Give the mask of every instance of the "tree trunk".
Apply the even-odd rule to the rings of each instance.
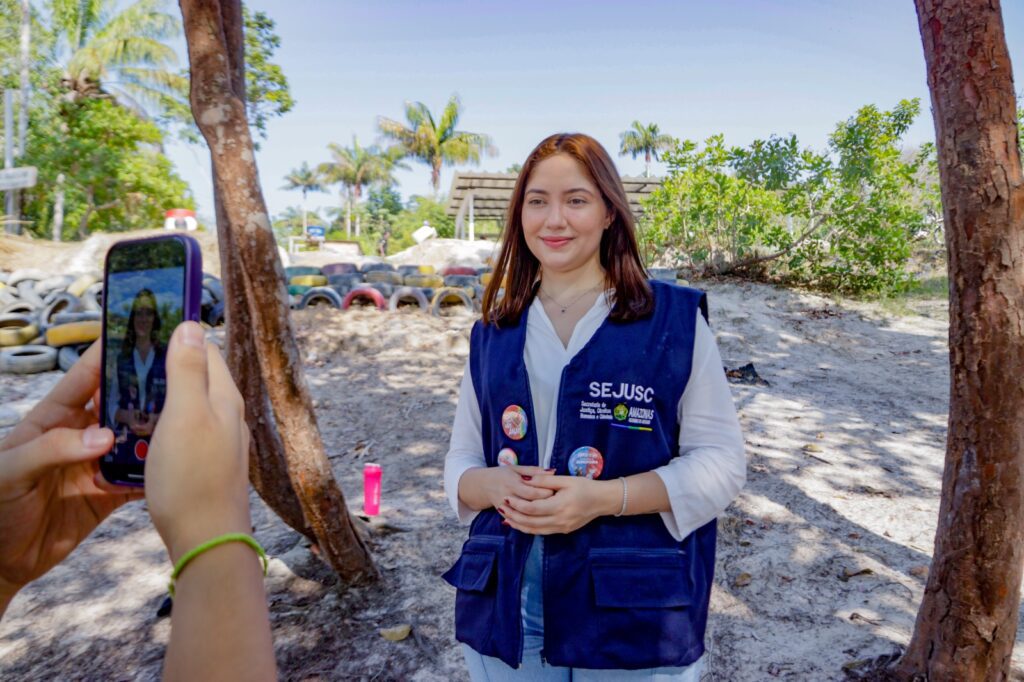
[[[274,414],[269,401],[267,388],[261,373],[250,361],[258,352],[248,305],[245,287],[238,258],[221,257],[222,280],[227,303],[225,307],[227,334],[226,360],[245,400],[246,418],[251,433],[249,459],[250,480],[260,496],[289,526],[303,534],[312,542],[317,542],[315,534],[305,521],[301,504],[292,485],[282,443],[276,430]],[[220,193],[215,182],[214,197],[218,234],[218,244],[221,254],[237,254],[235,235],[227,228],[229,224]]]
[[[645,177],[650,177],[651,155],[651,151],[646,149],[645,154]]]
[[[64,187],[65,177],[62,172],[57,175],[55,186],[55,196],[53,214],[52,235],[53,241],[58,242],[62,241],[62,236],[64,217]]]
[[[352,202],[351,195],[348,191],[346,194],[346,219],[345,223],[346,227],[346,238],[350,240],[352,236],[351,225],[351,206]]]
[[[302,195],[302,218],[303,236],[305,237],[307,232],[308,224],[307,220],[306,199],[306,192],[307,191],[303,190]]]
[[[86,191],[86,209],[83,215],[81,216],[77,230],[79,239],[84,241],[88,236],[88,221],[94,209],[93,196],[93,192],[91,188],[87,188]]]
[[[355,220],[355,235],[358,239],[361,235],[361,217],[357,212]],[[358,204],[361,198],[361,186],[357,184],[353,189],[354,203]]]
[[[935,123],[949,265],[951,389],[948,442],[933,560],[911,643],[898,668],[901,679],[960,680],[1008,680],[1017,625],[1024,545],[1024,384],[1020,379],[1024,366],[1024,185],[1015,124],[1014,86],[998,0],[916,0]]]
[[[235,261],[224,270],[232,322],[229,331],[231,368],[247,403],[247,419],[259,444],[254,454],[258,465],[252,472],[254,484],[286,500],[289,480],[299,505],[303,522],[285,516],[285,521],[300,531],[315,537],[323,556],[345,581],[352,583],[376,579],[377,571],[355,528],[326,457],[313,411],[289,317],[283,273],[259,181],[245,107],[241,0],[180,0],[191,69],[191,102],[193,114],[211,151],[216,191],[219,198],[218,233],[227,233],[226,242],[234,251],[223,252],[222,262]],[[288,478],[279,475],[283,463]]]
[[[18,125],[18,141],[17,156],[22,158],[26,153],[26,144],[28,123],[30,58],[30,0],[22,0],[22,8],[20,42],[20,101]]]

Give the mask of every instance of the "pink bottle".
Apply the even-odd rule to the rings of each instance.
[[[380,508],[382,469],[379,464],[371,463],[365,463],[363,475],[364,483],[364,513],[368,516],[375,516],[379,514]]]

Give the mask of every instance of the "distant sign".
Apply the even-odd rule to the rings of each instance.
[[[308,238],[313,239],[318,239],[323,240],[326,235],[326,228],[322,226],[307,226],[306,230],[306,234]]]
[[[37,168],[32,166],[9,168],[0,170],[0,191],[11,190],[31,187],[35,185],[37,181]]]
[[[194,211],[187,209],[171,209],[165,212],[165,229],[174,230],[178,230],[195,231],[198,226]]]

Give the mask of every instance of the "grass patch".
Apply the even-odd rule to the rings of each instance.
[[[925,277],[915,278],[904,291],[877,299],[881,308],[887,315],[896,316],[904,316],[912,314],[921,314],[923,310],[932,308],[934,306],[922,306],[922,304],[935,301],[944,301],[948,299],[948,276],[944,274],[935,274]]]

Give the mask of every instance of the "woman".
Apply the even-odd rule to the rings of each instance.
[[[461,521],[472,523],[460,560],[443,577],[457,588],[456,629],[472,679],[699,679],[707,609],[713,575],[717,517],[746,481],[743,441],[715,342],[705,319],[707,302],[701,292],[647,279],[637,247],[634,223],[620,179],[606,151],[592,137],[564,133],[546,138],[529,154],[512,195],[502,248],[475,327],[445,468],[445,488]],[[498,299],[498,286],[505,279],[505,297]]]
[[[166,390],[165,350],[158,338],[161,323],[153,291],[144,288],[134,297],[128,321],[126,334],[116,361],[115,380],[109,395],[118,397],[115,405],[112,401],[113,414],[111,418],[113,423],[126,426],[119,437],[119,442],[128,442],[128,446],[141,460],[149,446],[139,447],[139,441],[150,437],[155,429],[164,401]]]

